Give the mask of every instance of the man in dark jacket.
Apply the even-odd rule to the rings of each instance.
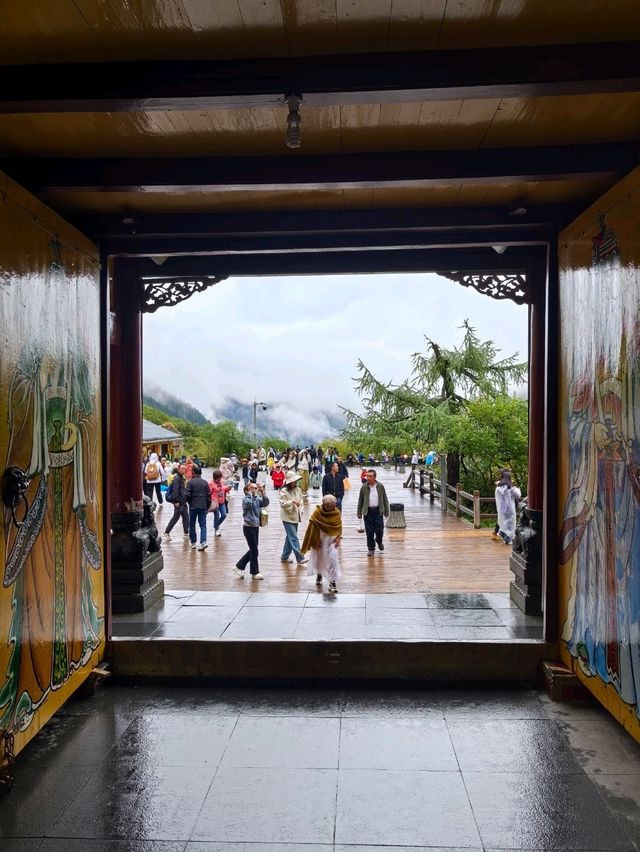
[[[189,537],[189,509],[186,502],[186,490],[185,469],[184,465],[180,465],[175,472],[173,479],[166,493],[166,499],[168,503],[173,504],[174,509],[174,513],[165,530],[163,538],[170,541],[170,533],[174,526],[181,517],[182,521],[184,534],[185,538]]]
[[[342,502],[344,495],[344,478],[339,471],[339,467],[337,462],[333,462],[329,471],[324,476],[322,482],[322,496],[330,494],[336,497],[336,506],[341,512],[342,506]]]
[[[200,466],[194,465],[192,478],[188,482],[186,486],[186,501],[189,506],[189,534],[192,549],[205,550],[207,546],[207,533],[206,522],[208,509],[211,505],[211,495],[208,483],[202,479]],[[200,528],[200,544],[196,545],[196,519]]]
[[[367,481],[362,484],[359,496],[357,511],[358,520],[364,518],[364,523],[367,541],[368,556],[374,557],[376,542],[380,551],[384,550],[383,538],[384,532],[384,518],[389,516],[390,507],[385,488],[377,479],[376,470],[370,469],[367,473]]]

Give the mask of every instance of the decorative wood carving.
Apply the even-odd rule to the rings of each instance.
[[[439,272],[445,277],[466,287],[471,287],[481,294],[487,295],[496,300],[510,299],[518,304],[528,304],[531,300],[531,294],[525,273],[504,274],[495,274],[460,272]]]
[[[227,275],[221,276],[211,276],[203,277],[197,280],[166,280],[160,279],[144,282],[143,313],[152,313],[164,306],[174,306],[186,300],[196,293],[201,292],[225,279]]]

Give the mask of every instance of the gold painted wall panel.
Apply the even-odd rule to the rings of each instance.
[[[559,509],[559,581],[562,659],[635,738],[640,739],[640,169],[634,170],[560,234],[559,251],[560,282]]]
[[[15,730],[18,751],[68,698],[101,658],[104,650],[104,587],[101,446],[99,273],[95,247],[59,217],[10,180],[0,174],[0,313],[4,346],[0,363],[0,473],[10,466],[18,466],[30,480],[24,499],[16,509],[17,527],[10,510],[3,506],[0,548],[0,727]]]

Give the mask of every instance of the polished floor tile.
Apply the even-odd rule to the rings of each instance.
[[[203,805],[191,838],[233,842],[260,840],[265,843],[319,843],[329,844],[333,842],[337,771],[328,769],[256,769],[227,767],[218,771]]]
[[[585,774],[551,775],[544,773],[479,773],[464,773],[464,781],[483,842],[490,849],[599,850],[633,850],[633,844],[609,810],[598,790]]]
[[[391,719],[343,718],[340,737],[340,769],[382,769],[455,771],[459,768],[444,718],[428,718]]]
[[[425,598],[428,607],[441,610],[460,609],[490,609],[492,605],[484,594],[476,594],[455,593],[451,594],[427,594]]]
[[[424,594],[420,593],[383,593],[379,594],[366,594],[366,608],[371,609],[389,608],[396,609],[427,609],[427,602]]]
[[[548,719],[546,704],[541,701],[539,692],[532,690],[504,689],[476,689],[472,690],[459,689],[455,690],[442,690],[439,695],[446,719],[464,716],[477,718],[542,719]]]
[[[458,624],[460,625],[437,625],[437,634],[440,639],[448,641],[509,641],[512,637],[512,635],[507,627],[503,626],[473,626]]]
[[[57,767],[47,766],[22,768],[20,756],[16,768],[14,789],[0,800],[0,849],[4,849],[4,838],[41,837],[48,833],[56,821],[73,800],[95,771],[95,767],[61,765]]]
[[[88,839],[50,838],[43,841],[42,846],[38,846],[37,852],[183,852],[188,844],[184,841],[167,841],[149,840],[151,841]]]
[[[268,592],[267,592],[253,592],[249,597],[245,605],[248,607],[267,607],[276,606],[301,607],[305,605],[308,597],[307,593]]]
[[[21,753],[21,766],[27,768],[49,766],[58,767],[72,765],[99,766],[118,740],[122,736],[133,721],[133,714],[123,715],[85,715],[81,716],[59,715],[54,716],[38,735]]]
[[[196,772],[192,767],[161,766],[155,763],[134,763],[121,761],[105,764],[94,773],[49,833],[53,837],[122,839],[177,840],[189,839],[216,769],[213,765],[201,765]]]
[[[441,846],[445,845],[481,847],[480,840],[473,815],[460,774],[456,772],[424,772],[389,770],[345,770],[340,772],[336,824],[336,843],[350,844]]]
[[[222,763],[223,767],[288,768],[337,768],[340,737],[340,718],[288,718],[285,725],[278,717],[261,718],[250,716],[241,716],[230,739]]]
[[[342,706],[342,716],[347,717],[352,716],[366,718],[421,718],[426,715],[443,717],[442,705],[440,693],[434,690],[417,689],[413,690],[400,690],[389,688],[387,689],[355,689],[345,691]]]
[[[559,731],[555,722],[538,719],[513,720],[509,719],[476,719],[471,726],[467,719],[448,719],[448,729],[461,771],[494,772],[539,772],[543,766],[545,774],[582,773],[582,769],[568,745],[566,740]]]
[[[336,609],[349,608],[364,608],[366,604],[366,594],[348,594],[342,593],[334,594],[311,592],[308,596],[305,608],[332,608]]]
[[[213,592],[203,591],[197,592],[185,601],[185,606],[236,606],[241,607],[246,603],[252,593],[248,590],[246,591],[217,591]]]
[[[437,626],[504,626],[494,611],[488,608],[486,609],[432,609],[432,615],[434,622]]]
[[[564,722],[559,723],[560,728],[587,774],[614,774],[619,775],[630,774],[638,776],[638,784],[640,788],[640,744],[629,741],[629,736],[615,720],[610,717],[599,721],[591,720]]]
[[[228,744],[238,720],[238,715],[218,716],[188,714],[183,716],[178,727],[173,716],[148,714],[134,721],[109,755],[111,761],[136,761],[143,766],[188,766],[199,767],[204,764],[217,766]]]

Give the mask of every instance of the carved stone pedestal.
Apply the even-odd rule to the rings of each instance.
[[[164,582],[157,576],[164,566],[158,531],[154,519],[155,504],[145,496],[142,512],[136,511],[112,513],[111,520],[112,531],[111,552],[112,612],[117,613],[142,612],[164,596]]]
[[[523,612],[530,615],[542,615],[542,528],[543,516],[542,512],[525,507],[515,534],[512,555],[510,561],[510,570],[514,573],[514,578],[510,584],[510,597]]]

